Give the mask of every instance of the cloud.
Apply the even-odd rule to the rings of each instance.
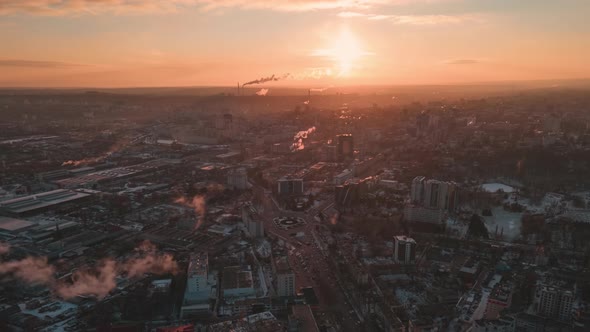
[[[452,59],[454,60],[449,60],[444,62],[445,64],[456,65],[465,65],[476,64],[481,63],[481,60],[473,59]]]
[[[327,10],[350,10],[339,15],[343,17],[358,17],[367,15],[353,11],[370,10],[377,7],[387,5],[406,5],[416,3],[428,3],[454,0],[0,0],[0,15],[9,15],[20,14],[46,16],[73,16],[111,14],[118,15],[136,15],[157,14],[178,12],[184,9],[196,8],[204,11],[219,10],[229,8],[282,11],[283,12],[301,12]]]
[[[246,9],[265,9],[279,11],[300,11],[298,12],[336,9],[354,9],[358,10],[371,8],[378,5],[396,3],[401,1],[389,0],[201,0],[197,1],[204,5],[204,9],[208,10],[222,8],[236,7]]]
[[[340,18],[362,18],[373,21],[387,21],[401,25],[420,25],[425,26],[430,25],[451,24],[470,23],[483,22],[483,16],[476,14],[448,15],[391,15],[379,14],[365,13],[350,11],[345,11],[337,14]]]
[[[121,15],[156,14],[174,12],[189,8],[197,8],[205,11],[229,8],[273,10],[278,11],[299,12],[323,10],[367,10],[380,5],[396,5],[412,3],[412,0],[0,0],[0,15],[20,14],[53,16],[115,14]],[[434,0],[418,0],[422,2],[429,2]]]
[[[87,65],[71,63],[62,62],[54,61],[41,61],[31,60],[9,59],[3,59],[5,60],[0,59],[0,67],[18,67],[41,68],[59,68],[70,67],[87,66]]]

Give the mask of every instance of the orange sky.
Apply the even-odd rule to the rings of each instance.
[[[169,86],[230,85],[272,75],[290,74],[281,81],[266,83],[262,86],[285,85],[314,86],[360,84],[427,84],[542,79],[590,78],[590,27],[586,16],[590,11],[590,1],[582,0],[318,0],[166,0],[0,0],[0,87],[81,87]]]

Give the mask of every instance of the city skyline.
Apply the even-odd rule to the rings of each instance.
[[[142,1],[115,0],[89,1],[10,0],[0,2],[0,41],[4,47],[0,61],[0,87],[139,87],[162,86],[229,86],[276,75],[277,79],[264,86],[296,86],[420,84],[447,84],[520,80],[581,79],[590,77],[590,44],[586,37],[590,31],[584,16],[590,9],[589,2],[574,0],[556,2],[548,1],[433,0],[415,1],[399,0],[246,1],[238,0],[210,1],[206,0]]]

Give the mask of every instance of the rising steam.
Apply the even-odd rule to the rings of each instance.
[[[256,95],[261,96],[266,96],[269,91],[269,89],[267,89],[263,88],[256,92]]]
[[[124,274],[129,278],[139,277],[146,273],[162,274],[178,272],[178,266],[171,255],[158,253],[156,247],[148,241],[144,241],[136,250],[136,254],[131,258],[122,262],[118,262],[110,258],[103,260],[96,266],[75,271],[72,275],[71,282],[55,279],[55,268],[47,263],[47,257],[28,257],[21,260],[0,262],[0,275],[7,275],[21,280],[29,284],[36,285],[40,284],[48,286],[55,294],[62,298],[67,299],[82,295],[90,295],[100,299],[108,295],[116,286],[117,275]]]
[[[53,276],[55,272],[54,267],[48,264],[46,257],[28,257],[20,260],[4,262],[0,262],[0,275],[8,275],[26,282],[26,283],[35,285],[40,284],[52,284],[54,281]]]
[[[330,222],[332,225],[336,225],[338,223],[339,217],[339,213],[337,212],[330,218]]]
[[[293,152],[294,151],[303,150],[305,146],[304,145],[303,141],[308,138],[308,136],[314,132],[315,132],[316,128],[315,125],[307,130],[296,133],[293,139],[293,142],[291,146],[291,151]]]
[[[73,298],[79,295],[92,295],[99,299],[101,299],[108,295],[116,286],[117,264],[114,260],[110,259],[104,260],[97,266],[92,269],[80,270],[74,272],[71,278],[73,282],[71,284],[63,282],[56,286],[54,292],[59,296],[65,299]]]
[[[192,199],[188,199],[184,197],[180,197],[173,202],[193,208],[195,212],[198,216],[197,222],[195,226],[196,231],[204,223],[206,211],[206,205],[205,196],[201,195],[195,195]]]
[[[70,160],[63,162],[61,166],[74,166],[85,165],[93,163],[97,163],[102,161],[110,156],[114,153],[120,151],[130,144],[128,140],[120,140],[115,143],[104,153],[96,157],[92,157],[86,158],[79,160]]]

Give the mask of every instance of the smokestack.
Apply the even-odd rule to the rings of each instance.
[[[240,84],[241,83],[237,82],[237,96],[240,96]]]

